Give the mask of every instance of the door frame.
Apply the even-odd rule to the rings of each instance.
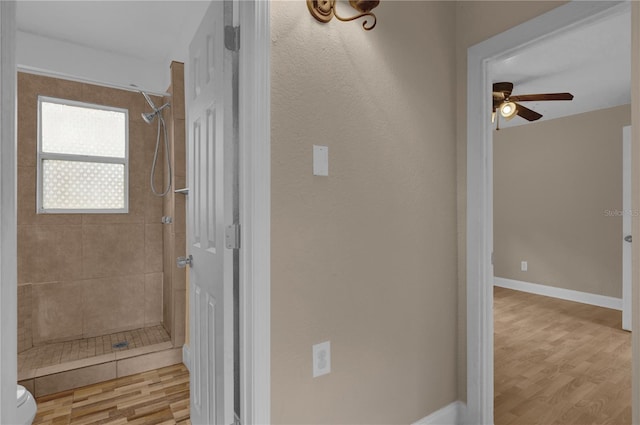
[[[493,148],[490,97],[492,82],[489,70],[492,62],[508,58],[520,49],[543,40],[548,40],[565,31],[629,10],[629,2],[592,2],[572,1],[469,48],[467,54],[467,227],[466,235],[467,273],[467,405],[465,422],[469,424],[493,424],[493,277],[492,255],[493,249]],[[633,368],[635,377],[639,366],[637,349],[640,345],[640,332],[633,334],[634,345]],[[638,390],[634,380],[633,404],[634,423],[638,422],[637,411]],[[633,287],[637,287],[638,283],[634,273]],[[634,313],[637,313],[637,302],[634,298]]]
[[[261,0],[239,1],[240,48],[239,53],[239,174],[241,238],[240,261],[240,282],[241,388],[242,424],[266,424],[271,422],[270,375],[271,360],[270,355],[270,280],[271,250],[270,231],[271,225],[270,210],[271,179],[270,120],[270,2]]]
[[[239,163],[240,171],[240,217],[242,228],[240,258],[241,336],[242,352],[241,356],[242,414],[243,423],[270,423],[270,160],[270,4],[266,1],[240,1],[239,21],[241,36],[239,85],[240,141]],[[16,416],[15,382],[17,382],[17,288],[16,143],[17,139],[15,123],[16,117],[16,1],[1,1],[0,6],[0,312],[0,373],[3,378],[0,384],[0,423],[14,423]]]
[[[622,196],[623,200],[622,207],[622,234],[620,235],[622,247],[622,329],[632,331],[632,305],[631,286],[632,274],[631,270],[632,266],[632,257],[633,253],[632,244],[623,240],[627,235],[631,235],[632,229],[632,215],[631,198],[632,194],[631,185],[632,178],[631,149],[631,126],[624,126],[622,130],[622,150],[623,154],[622,163]]]
[[[0,4],[0,313],[0,373],[2,377],[0,384],[0,423],[15,423],[16,413],[17,353],[17,214],[16,210],[17,178],[16,157],[17,153],[16,112],[17,75],[15,54],[16,46],[16,2],[3,0]]]

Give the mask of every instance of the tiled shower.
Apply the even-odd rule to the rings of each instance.
[[[185,196],[172,191],[185,186],[184,65],[173,61],[171,71],[170,98],[152,98],[158,105],[170,100],[172,106],[162,112],[167,124],[175,186],[165,198],[151,194],[149,179],[157,135],[156,123],[146,124],[140,115],[150,109],[141,93],[23,72],[18,73],[18,375],[20,383],[37,396],[45,395],[158,367],[181,362],[185,335],[186,271],[175,266],[175,257],[185,255]],[[37,158],[38,96],[43,96],[127,109],[129,120],[129,213],[99,214],[36,214],[36,172]],[[163,161],[159,160],[155,183],[162,188],[164,171]]]

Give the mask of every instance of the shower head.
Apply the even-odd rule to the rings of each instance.
[[[153,112],[145,113],[141,113],[141,115],[143,119],[147,124],[151,124],[157,114],[157,112],[155,111]]]
[[[155,116],[159,114],[162,110],[170,106],[170,103],[166,103],[159,108],[154,108],[154,111],[147,113],[141,113],[141,115],[143,119],[146,123],[151,124],[155,118]]]

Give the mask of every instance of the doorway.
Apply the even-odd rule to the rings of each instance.
[[[590,23],[607,16],[622,13],[630,4],[588,4],[572,2],[470,48],[468,52],[468,89],[467,190],[467,387],[467,423],[493,423],[493,278],[494,274],[492,262],[493,242],[493,194],[491,126],[491,109],[488,95],[491,91],[490,66],[492,61],[505,58],[519,48],[550,37],[569,28]]]
[[[269,277],[270,175],[269,126],[269,6],[268,2],[238,2],[239,26],[243,29],[243,48],[240,53],[240,62],[247,64],[240,72],[239,79],[241,88],[239,98],[241,148],[239,161],[241,202],[240,219],[243,224],[240,279],[241,307],[244,313],[241,319],[241,343],[244,348],[240,360],[244,372],[241,377],[243,392],[241,396],[245,423],[268,423],[270,418],[269,379]],[[14,423],[16,414],[15,391],[17,355],[15,317],[17,313],[17,302],[15,258],[16,231],[15,200],[16,168],[15,159],[15,98],[16,64],[15,60],[16,28],[15,18],[16,6],[15,2],[1,2],[0,7],[0,37],[3,41],[0,53],[2,108],[0,119],[1,136],[0,149],[2,160],[0,164],[2,203],[0,210],[3,225],[0,231],[0,275],[2,279],[0,299],[3,314],[0,320],[0,336],[4,342],[0,359],[0,370],[5,378],[0,389],[0,423]]]

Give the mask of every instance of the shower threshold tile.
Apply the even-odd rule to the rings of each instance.
[[[170,336],[161,325],[143,328],[69,341],[45,344],[33,347],[18,354],[18,364],[19,376],[23,379],[30,379],[34,376],[43,376],[44,373],[49,374],[112,361],[118,358],[123,358],[171,348]],[[158,343],[150,344],[150,340]],[[122,346],[114,346],[122,343]],[[142,342],[146,340],[146,345]]]
[[[35,377],[39,377],[85,367],[116,360],[116,353],[111,353],[105,355],[90,357],[78,360],[66,362],[54,365],[42,367],[35,370]]]

